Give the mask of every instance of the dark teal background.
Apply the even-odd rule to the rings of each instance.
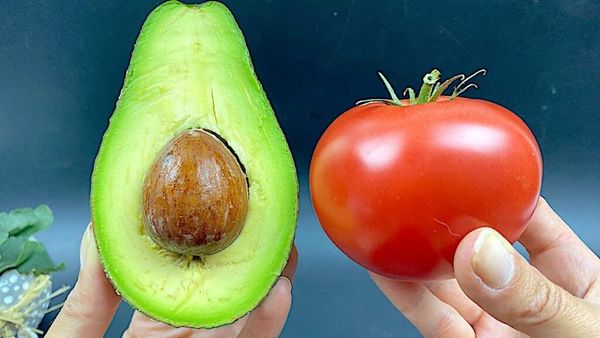
[[[415,337],[419,335],[374,287],[366,273],[337,251],[321,230],[311,209],[306,178],[310,154],[322,130],[357,99],[387,95],[375,72],[383,70],[399,92],[408,84],[418,88],[423,74],[435,66],[447,76],[487,67],[489,76],[476,80],[482,89],[470,91],[466,96],[485,98],[510,108],[526,121],[538,139],[544,158],[544,196],[596,252],[600,252],[600,176],[600,58],[600,2],[594,0],[474,1],[385,1],[381,0],[291,1],[276,0],[246,1],[227,0],[226,4],[231,8],[245,34],[259,76],[284,129],[298,165],[301,184],[301,207],[297,237],[300,261],[294,287],[294,303],[283,337]],[[59,1],[0,1],[0,210],[47,203],[55,210],[56,221],[52,228],[38,237],[47,244],[54,259],[67,262],[67,270],[55,274],[55,284],[74,284],[78,270],[79,240],[89,218],[89,180],[95,154],[122,84],[131,49],[144,18],[159,1]],[[118,337],[129,321],[130,309],[123,304],[107,336]],[[50,316],[43,322],[43,329],[49,325]]]

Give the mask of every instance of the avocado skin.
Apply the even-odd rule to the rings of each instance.
[[[267,294],[284,268],[291,251],[298,211],[298,184],[295,166],[287,143],[266,96],[255,74],[242,33],[229,10],[220,3],[212,1],[197,5],[183,4],[177,1],[167,1],[153,10],[146,20],[136,43],[118,102],[99,150],[92,176],[91,208],[96,242],[106,274],[118,293],[135,309],[154,319],[178,327],[211,328],[229,324],[253,310]],[[231,247],[216,255],[207,257],[194,273],[168,265],[170,261],[147,239],[139,222],[139,210],[135,210],[140,198],[144,173],[161,148],[180,132],[194,128],[208,129],[226,140],[247,170],[250,187],[250,215],[242,235]],[[135,273],[130,270],[150,263],[155,268],[167,265],[164,275],[173,278],[164,283],[171,288],[163,293],[151,282],[145,284],[148,273],[141,269]],[[203,282],[212,274],[226,282],[227,276],[245,282],[247,287],[226,294]],[[267,263],[255,262],[261,249],[250,232],[263,232],[254,237],[266,237],[274,258]],[[118,246],[132,239],[136,242],[136,247],[156,255],[136,253]],[[181,290],[176,284],[178,275],[187,277],[190,273],[196,280]],[[250,255],[251,267],[242,259],[240,264],[233,258],[237,256]],[[238,263],[240,273],[219,273]],[[219,291],[222,301],[216,302],[207,295]],[[261,270],[260,275],[252,276],[253,269]],[[271,209],[270,215],[259,209]],[[190,308],[200,309],[191,315]],[[134,260],[136,265],[123,263]]]

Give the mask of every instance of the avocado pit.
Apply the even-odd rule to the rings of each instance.
[[[237,238],[245,222],[248,206],[248,187],[245,173],[232,151],[216,136],[201,129],[191,129],[177,136],[166,146],[150,168],[144,180],[143,193],[143,220],[146,231],[153,241],[163,248],[180,254],[197,256],[213,254],[226,248]]]

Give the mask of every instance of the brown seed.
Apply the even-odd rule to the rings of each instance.
[[[151,167],[145,178],[143,192],[143,219],[147,233],[160,246],[171,251],[187,255],[208,255],[222,250],[228,246],[237,238],[244,224],[248,207],[248,188],[245,175],[238,161],[226,145],[215,136],[203,130],[193,129],[178,136],[167,145]]]

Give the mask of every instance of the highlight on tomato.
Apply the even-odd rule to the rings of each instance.
[[[406,280],[436,280],[454,277],[452,263],[457,245],[466,234],[479,227],[488,226],[496,229],[512,243],[518,239],[532,215],[539,197],[542,177],[542,161],[539,147],[532,132],[516,114],[497,104],[484,100],[458,97],[466,90],[477,85],[468,82],[475,76],[486,72],[481,70],[469,76],[460,74],[441,83],[438,69],[425,75],[418,96],[412,88],[407,88],[408,99],[399,99],[386,78],[379,73],[392,99],[364,100],[338,117],[326,130],[317,144],[310,165],[310,189],[313,206],[323,229],[336,246],[354,261],[369,270],[388,277]],[[450,95],[443,95],[450,85],[459,81]]]

